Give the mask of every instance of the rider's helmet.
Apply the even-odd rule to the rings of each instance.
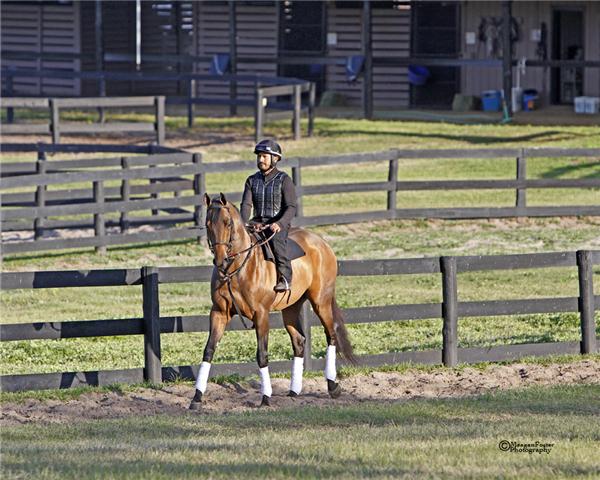
[[[282,158],[282,151],[280,145],[276,142],[269,139],[260,141],[255,147],[254,152],[256,154],[263,153],[267,153],[272,155],[276,157],[276,159],[272,159],[276,162]]]

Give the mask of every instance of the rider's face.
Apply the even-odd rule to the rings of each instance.
[[[270,170],[272,166],[271,154],[261,152],[257,154],[257,165],[258,169],[262,172],[266,172]]]

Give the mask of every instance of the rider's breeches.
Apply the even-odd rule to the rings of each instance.
[[[283,229],[276,234],[270,242],[273,250],[274,251],[276,267],[279,274],[284,276],[290,284],[292,280],[292,273],[291,262],[288,256],[287,247],[288,229]]]

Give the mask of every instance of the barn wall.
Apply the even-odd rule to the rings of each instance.
[[[585,52],[587,60],[598,60],[600,56],[600,3],[594,2],[577,3],[573,2],[565,3],[537,2],[512,2],[512,15],[517,19],[520,29],[520,40],[515,44],[514,58],[538,59],[537,52],[538,42],[530,39],[531,30],[540,28],[542,22],[546,23],[548,33],[547,46],[549,60],[552,53],[552,7],[564,5],[581,7],[585,9]],[[465,32],[477,32],[482,17],[496,16],[502,17],[501,2],[463,2],[462,15],[462,27],[463,57],[470,59],[482,59],[489,58],[485,44],[479,41],[474,45],[466,45]],[[462,90],[465,94],[480,95],[483,91],[493,89],[502,89],[502,68],[462,67]],[[533,88],[541,92],[544,104],[549,104],[550,86],[550,70],[538,67],[526,68],[526,73],[521,79],[521,87],[526,88]],[[600,95],[600,73],[597,69],[586,69],[584,84],[584,95]],[[513,84],[516,85],[516,67],[513,71]]]
[[[2,50],[41,53],[80,53],[80,3],[76,2],[62,4],[48,3],[33,3],[1,2],[0,7],[0,22]],[[75,96],[80,94],[81,89],[79,79],[48,79],[32,78],[18,78],[14,84],[14,94],[19,95],[44,95]],[[38,59],[26,60],[14,60],[2,58],[3,67],[39,69],[55,69],[80,71],[81,60],[42,61]]]
[[[278,44],[278,17],[276,3],[260,5],[252,5],[241,3],[236,4],[236,20],[237,32],[236,45],[238,57],[248,56],[273,58],[277,56]],[[230,53],[229,42],[229,7],[227,2],[202,2],[197,4],[197,51],[200,56],[222,53],[226,54]],[[272,62],[258,63],[246,63],[238,61],[237,66],[237,73],[241,75],[253,74],[273,76],[277,75],[277,65]],[[229,82],[209,82],[203,81],[197,83],[197,95],[204,97],[229,97]],[[254,98],[254,88],[248,84],[238,86],[238,98]],[[198,65],[197,73],[204,74],[209,74],[209,66],[206,62]]]

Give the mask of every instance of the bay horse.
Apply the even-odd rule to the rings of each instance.
[[[206,193],[203,199],[207,208],[206,221],[207,240],[214,255],[214,267],[211,280],[211,291],[210,332],[197,377],[195,394],[189,409],[196,410],[201,408],[202,397],[206,390],[211,364],[216,347],[234,314],[238,313],[251,320],[257,336],[257,361],[261,378],[262,406],[269,406],[272,390],[268,368],[269,313],[273,310],[281,311],[285,327],[290,337],[294,356],[289,396],[297,396],[302,388],[303,363],[305,335],[298,319],[302,306],[306,300],[310,301],[314,311],[323,325],[327,341],[326,367],[324,372],[330,397],[338,398],[342,389],[337,381],[336,361],[336,346],[341,357],[355,364],[355,360],[341,311],[335,299],[335,284],[337,273],[337,259],[331,247],[317,234],[298,228],[291,228],[287,237],[296,241],[304,251],[305,255],[292,261],[293,281],[291,291],[274,292],[277,276],[274,264],[265,260],[260,243],[248,233],[237,208],[222,193],[213,199]]]

